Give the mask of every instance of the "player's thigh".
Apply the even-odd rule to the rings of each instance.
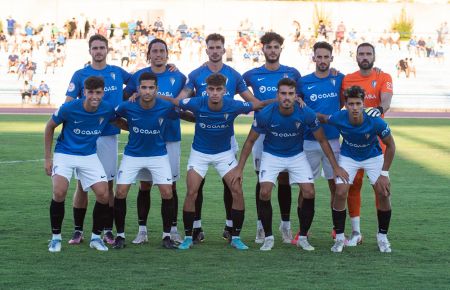
[[[287,158],[287,168],[289,175],[289,183],[292,184],[313,183],[314,181],[313,173],[305,153],[302,152],[294,156]]]
[[[322,159],[321,157],[322,162],[322,166],[324,175],[325,178],[329,180],[334,178],[334,174],[333,169],[330,162],[323,151],[321,149],[321,153]],[[340,146],[339,139],[332,139],[328,141],[330,142],[329,143],[333,153],[336,160],[337,161],[339,161],[340,150]]]
[[[55,183],[54,178],[54,176],[59,176],[64,178],[67,182],[67,186],[68,186],[72,177],[74,170],[76,166],[76,162],[74,162],[74,159],[78,156],[67,155],[69,154],[54,153],[53,160],[52,174],[52,178],[53,184]],[[61,183],[60,179],[58,178],[59,183]],[[58,186],[58,189],[60,189],[60,186]],[[53,186],[55,190],[55,186],[53,185]]]
[[[191,148],[191,152],[188,161],[187,166],[187,170],[193,170],[199,175],[203,178],[204,178],[207,172],[209,164],[213,161],[213,156],[209,154],[205,154],[197,151]]]
[[[359,162],[352,159],[348,157],[341,155],[339,155],[339,166],[345,170],[348,173],[349,177],[349,184],[353,184],[353,182],[358,171],[361,167],[361,165]],[[336,185],[346,183],[340,177],[336,177]]]
[[[169,157],[170,167],[171,169],[173,182],[175,182],[179,179],[180,175],[180,165],[181,147],[181,143],[182,142],[179,141],[175,142],[166,142],[166,145],[167,153]]]
[[[231,149],[233,153],[233,155],[236,155],[238,153],[239,149],[239,145],[235,136],[234,134],[232,137],[231,135],[230,141]]]
[[[265,134],[260,134],[256,141],[255,142],[252,148],[252,153],[253,163],[255,171],[259,171],[260,169],[261,160],[263,148],[263,144],[265,136]]]
[[[261,164],[259,174],[259,178],[260,184],[264,182],[269,182],[275,185],[278,176],[280,172],[284,171],[286,169],[286,165],[284,159],[284,158],[273,155],[263,151],[261,159]]]
[[[363,163],[363,167],[366,173],[369,178],[371,184],[374,185],[381,173],[382,168],[384,161],[384,155],[380,155],[366,160],[361,163]]]
[[[142,169],[146,167],[147,159],[146,157],[136,157],[124,155],[121,162],[117,175],[116,184],[130,184],[134,183],[138,174]]]
[[[221,177],[222,178],[230,172],[233,168],[237,166],[237,160],[236,160],[234,152],[232,150],[228,150],[228,151],[217,154],[215,154],[213,158],[214,162],[212,162],[213,165],[218,173]]]
[[[148,157],[147,159],[147,163],[146,168],[151,172],[153,180],[153,183],[159,185],[166,184],[171,185],[172,183],[172,173],[171,171],[169,158],[167,154],[165,155],[152,157]]]
[[[102,136],[97,139],[97,154],[107,176],[108,181],[113,180],[116,175],[117,170],[118,158],[118,135],[111,135],[109,136]]]
[[[77,159],[78,163],[76,169],[77,174],[81,183],[83,190],[86,191],[94,184],[98,182],[107,182],[107,177],[103,167],[101,163],[96,154],[85,156],[81,156],[82,158]]]

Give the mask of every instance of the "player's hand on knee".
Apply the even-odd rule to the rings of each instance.
[[[241,185],[242,185],[243,179],[243,174],[241,170],[236,167],[230,171],[231,183],[233,186],[236,182],[237,183]]]
[[[375,184],[375,188],[382,196],[386,197],[390,196],[390,182],[389,177],[380,175],[377,180]]]
[[[44,164],[46,174],[49,176],[53,175],[52,174],[53,163],[52,159],[45,159],[45,166]]]
[[[380,107],[367,107],[369,108],[365,108],[365,111],[368,116],[373,117],[377,117],[381,116],[382,113],[380,109],[378,108]]]
[[[349,182],[349,176],[346,170],[341,167],[336,167],[338,168],[334,169],[334,174],[335,178],[339,178],[346,184],[350,183]]]

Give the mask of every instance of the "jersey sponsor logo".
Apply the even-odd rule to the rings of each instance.
[[[264,77],[262,78],[257,78],[257,81],[260,81],[266,79]]]
[[[155,130],[143,129],[135,126],[134,128],[133,126],[133,132],[137,134],[154,135],[160,134],[160,130],[154,129]]]
[[[101,134],[101,130],[82,130],[78,128],[76,128],[72,131],[77,135],[99,135]]]
[[[319,99],[323,99],[332,98],[338,97],[338,94],[335,92],[330,92],[332,93],[316,94],[311,94],[310,99],[310,100],[314,102]]]
[[[199,126],[204,129],[206,128],[207,129],[223,129],[231,127],[227,124],[211,124],[199,123]]]
[[[76,87],[74,83],[72,82],[71,82],[68,87],[67,91],[69,92],[73,92],[74,91]]]
[[[105,86],[104,89],[104,91],[107,92],[111,91],[115,91],[117,90],[117,86],[113,86],[115,85],[111,86],[107,86],[109,87]]]
[[[260,86],[259,88],[259,92],[261,93],[270,92],[277,92],[277,87],[273,86]]]
[[[184,104],[188,104],[190,100],[190,98],[185,98],[187,99],[183,99],[182,102]]]
[[[299,132],[286,133],[288,132],[284,133],[272,132],[274,131],[270,132],[276,137],[285,138],[295,137],[301,134],[297,133]]]
[[[370,146],[371,144],[372,143],[362,144],[358,144],[352,143],[345,139],[344,138],[344,142],[348,145],[355,148],[365,148]]]
[[[165,91],[167,92],[159,92],[157,93],[164,96],[173,97],[173,93],[171,92]]]
[[[373,94],[366,94],[365,99],[377,99],[377,96]]]

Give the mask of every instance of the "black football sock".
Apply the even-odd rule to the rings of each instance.
[[[271,201],[270,200],[264,201],[266,200],[260,200],[259,204],[260,206],[260,210],[261,220],[264,230],[266,238],[267,237],[273,235],[272,230],[272,215],[273,217]]]
[[[336,231],[336,234],[342,234],[346,231],[345,230],[346,210],[338,211],[333,208],[332,210],[332,214],[334,227]]]
[[[96,202],[93,211],[93,223],[92,232],[97,235],[100,235],[102,230],[103,230],[107,220],[108,216],[109,207],[108,203],[104,204],[102,204],[97,201]]]
[[[287,184],[278,184],[278,200],[280,209],[281,219],[283,221],[290,221],[290,215],[292,199],[291,186]]]
[[[115,221],[117,233],[124,233],[125,221],[127,208],[126,203],[126,198],[122,199],[115,197],[114,202],[114,209]]]
[[[387,234],[388,232],[391,216],[391,210],[386,211],[378,210],[377,209],[378,225],[378,232],[382,234]]]
[[[148,215],[149,213],[151,200],[150,197],[150,190],[143,190],[139,189],[137,197],[137,206],[138,222],[139,226],[146,226],[147,222]]]
[[[245,212],[244,210],[231,209],[233,210],[231,211],[233,224],[232,236],[239,236],[243,225]]]
[[[163,232],[166,233],[170,233],[171,226],[173,221],[174,199],[172,198],[168,199],[162,199],[161,206],[161,213],[163,224]]]
[[[223,185],[224,186],[223,197],[226,215],[226,220],[231,220],[231,212],[233,200],[232,194],[230,189],[226,183],[224,179],[222,179]]]
[[[196,213],[192,212],[183,211],[183,221],[185,233],[185,236],[191,236],[192,238],[193,230],[193,226],[195,214]]]
[[[75,231],[83,231],[84,221],[87,209],[85,208],[77,208],[73,207],[74,226]]]
[[[178,199],[177,190],[175,189],[172,190],[173,200],[173,216],[172,223],[171,225],[175,227],[177,226],[178,210]]]
[[[195,203],[195,215],[194,220],[196,221],[201,220],[202,209],[203,199],[203,188],[205,183],[205,179],[203,179],[200,185]]]
[[[65,212],[65,205],[64,207],[65,202],[64,201],[60,202],[56,202],[56,201],[52,199],[50,206],[50,213],[51,229],[53,234],[61,234],[62,223],[64,218]]]
[[[311,226],[314,216],[315,211],[314,209],[315,203],[315,199],[313,198],[311,199],[303,198],[302,207],[298,209],[298,213],[300,225],[300,235],[303,236],[307,236],[307,234]]]

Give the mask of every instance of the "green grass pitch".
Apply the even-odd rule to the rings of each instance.
[[[103,253],[90,249],[87,240],[80,246],[68,246],[73,224],[71,203],[75,182],[72,181],[66,202],[62,252],[54,254],[47,252],[47,241],[50,237],[49,204],[51,197],[51,179],[45,175],[43,168],[43,129],[48,116],[18,115],[0,115],[0,170],[1,182],[0,225],[0,289],[161,289],[165,288],[178,289],[360,289],[450,289],[450,214],[450,121],[429,119],[388,119],[397,145],[397,154],[391,169],[393,213],[389,236],[394,251],[390,254],[382,254],[377,250],[375,235],[377,227],[373,193],[366,180],[364,185],[362,215],[362,229],[365,239],[361,247],[345,248],[342,254],[331,254],[329,195],[324,179],[317,182],[316,215],[312,226],[310,242],[317,250],[306,253],[293,246],[281,244],[278,226],[280,220],[276,194],[273,198],[275,247],[271,252],[261,252],[253,241],[255,233],[254,174],[250,159],[247,165],[244,178],[244,190],[246,205],[246,217],[242,234],[243,239],[250,247],[250,251],[240,252],[229,247],[221,237],[224,221],[222,183],[212,168],[208,173],[204,198],[203,219],[206,241],[186,252],[163,250],[160,244],[161,235],[160,198],[157,190],[152,190],[152,204],[149,218],[150,240],[148,245],[136,246],[130,243],[137,231],[136,206],[136,186],[132,187],[129,195],[126,228],[128,247],[121,251],[113,250]],[[181,208],[185,193],[185,170],[194,126],[183,123],[182,160],[182,179],[177,183],[180,198],[179,219],[179,230],[182,231]],[[236,136],[242,147],[252,119],[243,117],[237,120]],[[90,192],[90,202],[85,224],[85,232],[88,237],[92,223],[93,196]],[[294,230],[298,227],[295,193],[291,213]],[[126,142],[127,134],[121,134],[120,152]]]

